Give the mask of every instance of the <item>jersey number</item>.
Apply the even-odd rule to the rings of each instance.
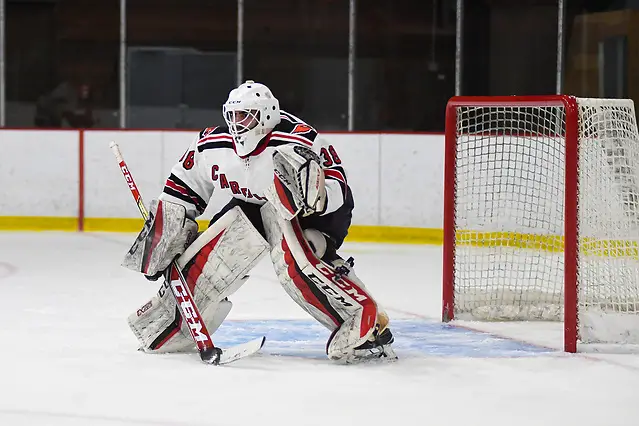
[[[192,150],[186,154],[185,159],[184,159],[182,164],[184,168],[184,169],[189,170],[194,166],[194,151]]]
[[[323,165],[325,167],[330,167],[334,165],[338,165],[342,163],[342,162],[336,151],[332,145],[329,145],[327,150],[326,146],[321,148],[320,154],[324,160]]]

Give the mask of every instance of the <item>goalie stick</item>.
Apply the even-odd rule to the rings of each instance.
[[[179,266],[179,261],[177,257],[167,269],[164,274],[165,282],[169,284],[178,306],[182,317],[186,322],[191,335],[197,347],[202,361],[208,364],[216,365],[229,363],[253,354],[260,350],[264,343],[266,337],[262,337],[223,350],[215,346],[197,307],[193,295]],[[117,144],[113,140],[109,145],[117,160],[122,173],[133,197],[144,220],[149,219],[149,214],[143,202],[141,195]],[[171,279],[173,269],[177,272],[179,282]]]

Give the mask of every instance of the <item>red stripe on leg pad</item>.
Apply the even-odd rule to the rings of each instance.
[[[165,344],[174,336],[180,331],[182,323],[182,317],[180,314],[178,321],[177,326],[160,342],[153,348],[153,350],[157,350],[159,349]]]
[[[153,226],[153,230],[154,232],[152,242],[146,260],[146,264],[144,265],[143,272],[147,273],[148,271],[150,260],[153,254],[153,252],[160,240],[162,235],[163,227],[163,203],[159,199],[156,211],[155,220]]]
[[[211,253],[218,243],[221,237],[224,233],[224,230],[223,230],[203,247],[195,256],[191,264],[188,269],[186,280],[190,290],[194,295],[195,287],[198,279],[202,273],[203,269],[206,264]]]
[[[361,287],[351,280],[345,277],[337,277],[333,268],[330,268],[324,264],[320,264],[315,267],[325,277],[341,289],[346,293],[363,308],[360,326],[360,337],[364,337],[375,325],[377,320],[377,306],[373,299]]]
[[[282,248],[284,252],[284,262],[288,265],[287,272],[294,284],[300,291],[304,299],[310,304],[316,308],[333,321],[336,326],[340,327],[340,321],[328,312],[326,308],[317,298],[313,293],[306,281],[301,277],[296,267],[297,264],[285,239],[282,239]]]
[[[334,269],[317,258],[303,236],[303,231],[297,219],[290,222],[298,242],[302,248],[306,258],[317,271],[321,273],[324,277],[347,294],[357,303],[362,307],[362,315],[360,325],[360,337],[364,337],[376,325],[377,319],[377,305],[373,298],[360,286],[346,277],[337,278]]]

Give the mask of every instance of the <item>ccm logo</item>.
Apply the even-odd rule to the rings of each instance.
[[[206,334],[202,333],[203,327],[203,322],[197,311],[195,309],[194,304],[185,288],[181,282],[176,282],[174,285],[180,306],[193,337],[196,342],[205,342],[209,340]]]
[[[121,165],[121,170],[130,189],[135,190],[136,190],[136,187],[132,177],[127,167],[128,166],[123,165],[122,167]]]
[[[354,306],[346,300],[343,295],[339,294],[335,289],[328,284],[324,282],[321,278],[317,276],[313,273],[308,273],[308,277],[317,284],[327,293],[331,295],[336,301],[340,303],[345,307],[349,307]]]
[[[336,278],[334,273],[333,273],[327,268],[320,267],[317,268],[325,275],[325,278],[319,277],[312,272],[308,274],[308,277],[317,284],[318,284],[320,288],[330,295],[345,307],[349,307],[353,305],[345,299],[343,295],[339,294],[338,290],[331,286],[331,283],[338,286],[343,291],[352,297],[352,299],[360,303],[368,299],[366,295],[360,293],[350,284],[346,281]]]
[[[368,299],[367,295],[359,292],[357,287],[352,285],[349,280],[342,279],[336,277],[334,272],[330,269],[324,265],[318,264],[317,268],[322,274],[332,282],[336,284],[346,293],[353,297],[357,302],[362,302]]]

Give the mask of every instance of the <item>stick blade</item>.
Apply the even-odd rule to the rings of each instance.
[[[252,355],[258,352],[263,346],[265,342],[265,336],[249,341],[245,343],[230,347],[223,350],[221,355],[219,359],[219,364],[227,364]]]

